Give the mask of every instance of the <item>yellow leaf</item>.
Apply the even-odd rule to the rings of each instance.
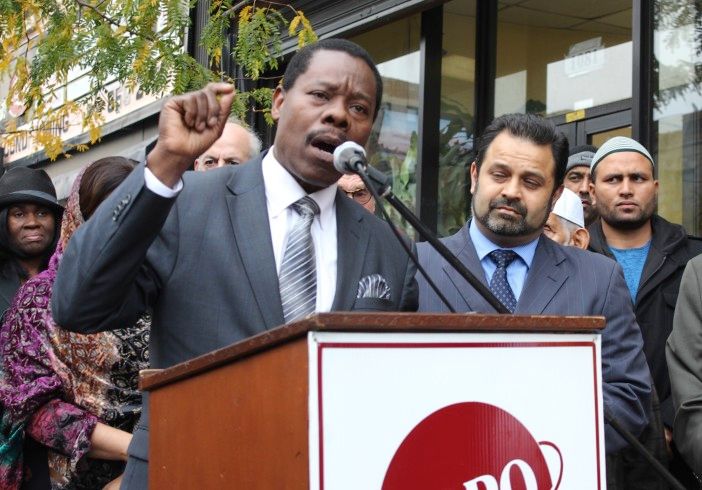
[[[296,35],[295,34],[296,30],[299,24],[301,19],[300,20],[299,10],[297,15],[291,20],[288,31],[290,36]]]
[[[240,11],[239,18],[239,23],[247,23],[250,21],[253,7],[250,5],[245,7]]]
[[[221,59],[222,55],[222,48],[220,47],[216,47],[212,52],[212,60],[213,64],[218,65]]]

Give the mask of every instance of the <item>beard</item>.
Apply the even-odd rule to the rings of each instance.
[[[596,220],[599,216],[599,215],[595,207],[591,205],[583,210],[584,212],[584,218],[586,228],[588,226]]]
[[[610,226],[615,229],[628,230],[635,230],[640,228],[650,221],[656,207],[654,199],[634,213],[626,214],[618,212],[615,206],[608,208],[597,206],[596,210],[599,214],[600,218]]]
[[[496,235],[513,237],[529,235],[542,229],[548,218],[548,207],[544,210],[544,214],[537,224],[530,224],[527,219],[528,211],[522,202],[505,198],[497,198],[490,201],[488,211],[482,214],[478,213],[475,206],[475,199],[473,199],[472,211],[476,220]],[[507,206],[513,209],[519,216],[510,216],[500,215],[497,208],[502,206]]]

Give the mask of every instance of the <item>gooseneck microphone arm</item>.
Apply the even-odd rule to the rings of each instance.
[[[397,228],[392,222],[384,207],[380,204],[379,208],[385,220],[390,227],[393,233],[407,254],[419,271],[424,277],[428,284],[451,313],[456,313],[455,309],[443,294],[430,276],[419,262],[417,257],[405,239],[400,234]],[[375,180],[373,180],[365,173],[359,172],[358,174],[367,188],[371,193],[376,202],[380,203],[381,197],[375,187]]]
[[[499,314],[507,314],[511,313],[492,293],[421,221],[393,194],[386,175],[371,166],[367,166],[365,159],[365,150],[354,142],[345,142],[334,151],[334,165],[337,170],[344,173],[355,173],[359,175],[378,203],[383,196],[411,226],[493,307]],[[414,257],[414,254],[409,251],[410,256],[434,291],[451,312],[455,311]],[[394,227],[386,215],[385,219]],[[380,209],[385,214],[381,204]]]

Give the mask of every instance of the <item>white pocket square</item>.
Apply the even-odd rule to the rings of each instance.
[[[357,294],[357,298],[373,298],[391,300],[390,289],[387,284],[385,278],[379,274],[374,274],[363,277],[359,282]]]

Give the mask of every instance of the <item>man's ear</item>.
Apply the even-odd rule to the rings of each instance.
[[[549,212],[552,212],[555,205],[556,201],[560,198],[563,191],[564,187],[565,186],[561,185],[557,188],[556,188],[552,196],[550,204]]]
[[[478,176],[478,171],[477,166],[475,161],[471,162],[470,171],[471,181],[470,194],[474,194],[477,186]]]
[[[590,236],[588,230],[585,228],[579,228],[571,234],[571,238],[572,246],[585,250],[589,247]]]
[[[285,97],[285,91],[280,84],[278,85],[275,90],[272,98],[271,115],[274,121],[278,120],[280,116],[280,107],[283,105]]]
[[[589,184],[589,191],[591,203],[592,207],[593,206],[596,204],[595,191],[595,186],[592,180],[591,180]]]

